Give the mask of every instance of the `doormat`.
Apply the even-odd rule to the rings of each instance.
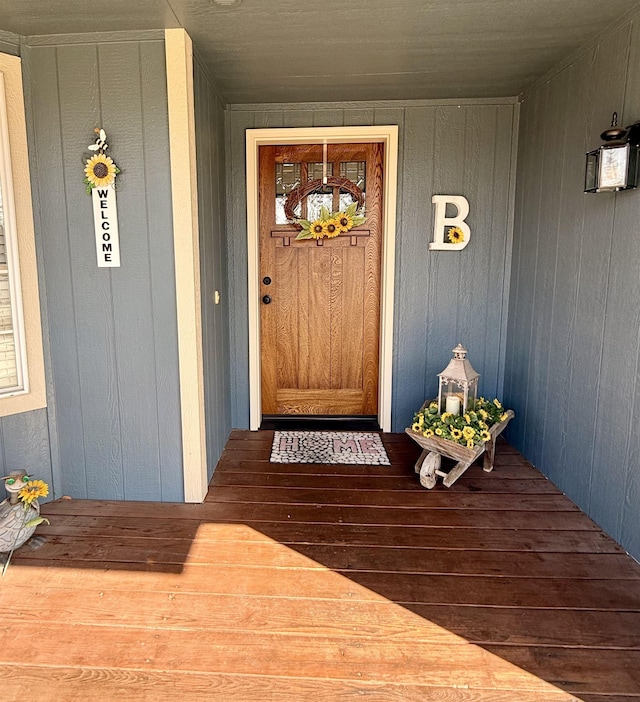
[[[356,464],[369,465],[391,465],[380,437],[377,433],[365,432],[296,431],[275,431],[270,461],[276,463]]]

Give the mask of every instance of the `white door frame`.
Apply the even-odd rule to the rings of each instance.
[[[246,129],[248,271],[249,372],[250,430],[258,430],[262,419],[260,341],[259,282],[259,245],[258,154],[261,145],[360,143],[384,143],[383,234],[380,327],[378,411],[378,421],[383,431],[391,431],[394,274],[395,270],[395,237],[398,143],[398,127],[393,125],[366,127],[327,127],[260,129]]]

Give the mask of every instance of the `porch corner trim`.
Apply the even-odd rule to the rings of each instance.
[[[166,29],[165,37],[173,223],[180,389],[184,491],[185,502],[203,502],[208,487],[204,401],[204,379],[201,316],[200,260],[197,197],[193,73],[193,52],[191,39],[183,29]]]

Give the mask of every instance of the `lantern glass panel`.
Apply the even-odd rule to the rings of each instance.
[[[599,190],[614,190],[624,188],[626,184],[629,159],[629,145],[626,144],[609,147],[602,147],[599,166]]]
[[[456,414],[461,414],[464,410],[464,389],[456,383],[452,381],[444,382],[441,381],[440,392],[440,398],[439,415],[447,411]]]
[[[476,380],[469,385],[467,402],[466,411],[475,410],[477,402],[477,398],[478,384]]]
[[[585,192],[593,192],[597,191],[598,185],[598,166],[600,149],[587,153],[586,158],[585,185]]]
[[[629,161],[627,183],[627,188],[635,188],[638,184],[638,180],[640,161],[639,155],[640,147],[634,146],[630,146],[629,151]]]

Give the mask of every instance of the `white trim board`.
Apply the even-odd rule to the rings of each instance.
[[[240,112],[280,112],[285,111],[289,112],[317,110],[386,109],[400,109],[410,107],[427,107],[485,105],[510,105],[519,103],[518,96],[506,96],[504,97],[470,98],[445,98],[401,100],[386,100],[323,102],[267,103],[233,103],[226,106],[227,111]]]
[[[182,29],[166,29],[165,34],[166,64],[168,103],[176,290],[183,464],[184,494],[185,502],[202,502],[208,489],[204,397],[204,383],[201,314],[199,236],[198,225],[192,44],[189,35]]]
[[[264,145],[304,144],[329,143],[382,143],[384,147],[383,237],[382,263],[379,374],[378,421],[383,431],[391,431],[393,325],[393,309],[395,266],[395,243],[398,148],[398,125],[347,127],[312,127],[308,128],[248,129],[246,135],[248,271],[249,374],[250,430],[258,430],[262,419],[260,345],[259,280],[259,222],[258,199],[258,149]]]

